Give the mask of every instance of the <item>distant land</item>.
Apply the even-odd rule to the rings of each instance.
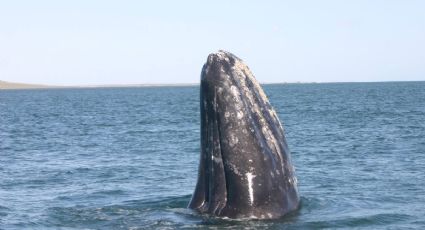
[[[105,88],[126,87],[150,87],[171,86],[191,86],[198,85],[197,83],[189,84],[191,83],[183,84],[122,84],[100,85],[83,85],[77,86],[79,85],[73,86],[55,86],[49,85],[35,84],[19,83],[3,81],[0,80],[0,90],[15,89],[42,89],[63,88]]]
[[[20,83],[4,81],[0,81],[0,90],[15,89],[55,89],[60,88],[64,89],[71,88],[69,89],[76,88],[115,88],[138,87],[160,87],[191,86],[195,86],[200,84],[198,83],[181,83],[159,84],[116,84],[94,85],[86,85],[64,86],[60,86],[48,85],[36,84]],[[292,83],[284,82],[278,83],[268,82],[260,84],[295,84],[312,83],[316,82],[296,82]]]
[[[18,83],[2,81],[0,79],[0,90],[3,89],[25,89],[50,88],[54,88],[54,86],[50,86],[38,84],[34,84]]]

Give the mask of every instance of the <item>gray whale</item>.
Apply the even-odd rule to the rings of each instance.
[[[196,187],[188,207],[199,212],[215,216],[239,219],[272,219],[281,217],[289,212],[297,209],[300,202],[294,168],[291,163],[290,154],[282,126],[275,111],[270,104],[263,90],[243,61],[231,53],[224,51],[219,51],[208,56],[207,61],[203,67],[201,77],[200,105],[201,109],[201,151],[198,178]]]

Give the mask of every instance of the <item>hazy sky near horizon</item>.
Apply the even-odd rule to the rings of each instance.
[[[101,0],[45,1],[16,0],[0,2],[0,80],[19,82],[64,85],[103,84],[182,83],[199,83],[201,68],[209,53],[222,49],[232,52],[244,60],[260,82],[327,82],[425,80],[425,0],[357,0],[239,1],[162,1],[109,1]]]

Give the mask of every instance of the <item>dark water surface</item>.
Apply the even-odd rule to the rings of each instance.
[[[298,179],[302,203],[301,209],[285,218],[272,221],[234,221],[211,218],[194,213],[186,208],[196,181],[199,153],[199,87],[117,88],[101,89],[67,89],[0,91],[0,229],[176,229],[180,228],[221,229],[290,229],[345,228],[376,229],[425,228],[425,82],[399,82],[395,83],[296,84],[263,86],[284,124]]]

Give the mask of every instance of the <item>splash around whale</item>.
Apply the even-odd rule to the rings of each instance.
[[[235,219],[272,219],[279,218],[298,208],[300,202],[294,168],[291,162],[289,149],[284,135],[284,131],[276,113],[270,104],[263,90],[243,61],[231,53],[224,51],[219,51],[209,55],[207,61],[203,67],[201,77],[200,108],[201,114],[201,151],[198,178],[196,187],[188,207],[202,213]]]

